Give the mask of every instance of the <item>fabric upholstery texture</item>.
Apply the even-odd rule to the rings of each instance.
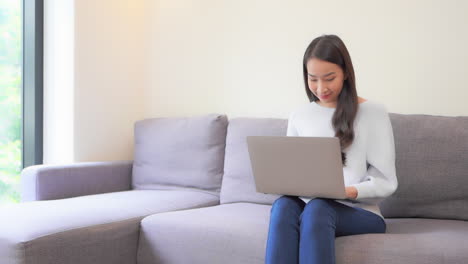
[[[169,190],[134,190],[128,191],[100,194],[57,200],[26,202],[3,207],[0,211],[0,264],[33,263],[48,264],[53,263],[126,263],[125,260],[135,259],[140,220],[144,217],[153,214],[169,211],[211,206],[219,204],[218,196],[191,191]],[[115,254],[120,255],[122,260],[115,262]]]
[[[205,263],[222,263],[227,264],[234,263],[257,264],[264,263],[269,220],[271,205],[266,205],[250,203],[233,203],[216,206],[154,215],[142,219],[138,253],[138,263],[145,264],[156,263],[160,264]],[[450,220],[407,218],[386,219],[387,229],[386,234],[367,234],[337,237],[335,242],[336,264],[364,264],[387,263],[391,264],[412,263],[418,264],[437,263],[453,264],[464,263],[468,257],[468,252],[465,248],[466,237],[468,236],[468,222],[464,221]]]
[[[270,206],[251,203],[234,203],[211,207],[204,210],[184,210],[176,214],[168,213],[159,216],[153,215],[142,220],[138,254],[138,264],[164,264],[169,263],[174,264],[189,263],[193,264],[202,263],[241,263],[245,264],[258,263],[264,263],[265,244],[268,227]]]
[[[398,188],[394,194],[383,201],[379,204],[383,215],[387,217],[410,217],[468,220],[468,117],[451,117],[420,115],[407,115],[390,113],[395,140],[396,167],[399,184]]]
[[[30,166],[22,170],[21,175],[21,200],[26,201],[47,200],[69,198],[78,196],[121,191],[130,190],[131,186],[132,165],[133,161],[109,161],[107,162],[84,162],[69,164],[51,164]]]
[[[247,118],[239,117],[230,119],[227,132],[225,157],[224,166],[224,173],[220,196],[220,204],[239,202],[250,202],[264,204],[271,204],[281,195],[265,194],[256,192],[254,178],[252,173],[250,160],[246,140],[246,136],[286,136],[287,120],[274,118]]]
[[[226,131],[228,122],[226,115],[215,114],[201,115],[203,116],[155,118],[138,121],[135,125],[135,142],[132,187],[136,189],[189,189],[219,194],[222,179]]]

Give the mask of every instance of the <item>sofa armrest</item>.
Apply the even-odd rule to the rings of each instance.
[[[29,166],[21,171],[21,201],[47,200],[67,198],[79,196],[111,192],[123,191],[131,189],[131,181],[133,161],[109,161],[105,162],[81,162],[77,163],[60,165],[50,164]]]

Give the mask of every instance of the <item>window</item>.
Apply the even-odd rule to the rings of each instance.
[[[28,166],[42,163],[42,104],[43,100],[42,91],[42,72],[43,54],[42,50],[43,20],[43,0],[0,0],[0,204],[20,201],[19,187],[21,170]]]

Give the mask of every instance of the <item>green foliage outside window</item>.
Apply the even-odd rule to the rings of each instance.
[[[21,151],[22,147],[21,138],[22,110],[21,103],[22,61],[22,23],[21,0],[0,0],[0,204],[15,202],[19,202],[19,183],[21,168]]]

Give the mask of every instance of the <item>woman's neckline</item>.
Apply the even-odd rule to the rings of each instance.
[[[312,103],[318,107],[323,109],[327,109],[334,110],[337,108],[335,107],[326,107],[318,104],[317,101],[313,101]],[[358,104],[361,105],[367,102],[369,102],[369,100],[367,100]]]

